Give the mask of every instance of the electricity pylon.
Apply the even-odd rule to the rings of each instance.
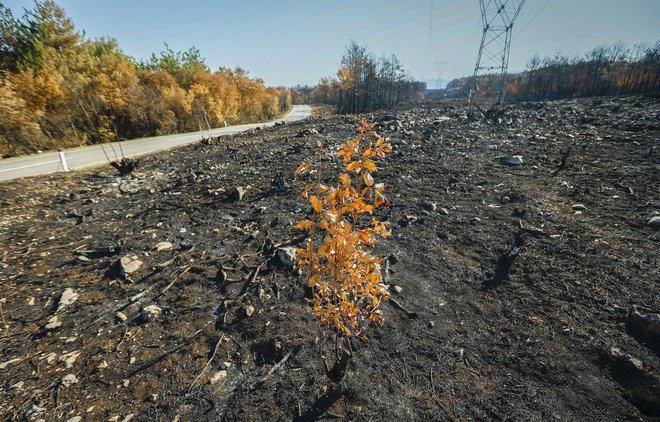
[[[480,109],[475,100],[479,91],[479,79],[487,75],[494,76],[496,84],[498,105],[504,101],[506,76],[508,66],[512,26],[526,0],[480,0],[480,5],[483,27],[482,39],[474,71],[472,83],[468,97],[470,109],[474,106]]]
[[[437,76],[435,89],[437,90],[442,82],[443,75],[446,68],[450,63],[451,62],[446,61],[442,61],[440,62],[436,61],[434,63],[436,67],[437,72]],[[441,67],[442,64],[442,69]]]

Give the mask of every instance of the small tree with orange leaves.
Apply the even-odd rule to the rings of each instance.
[[[374,126],[363,119],[355,119],[359,121],[356,137],[345,142],[336,154],[346,163],[345,172],[339,175],[339,185],[329,186],[322,183],[320,163],[315,165],[308,161],[303,162],[295,174],[308,173],[318,181],[306,185],[301,194],[312,206],[311,218],[300,221],[296,227],[309,233],[306,246],[297,251],[297,262],[312,290],[311,309],[317,319],[321,335],[321,356],[328,376],[336,382],[341,379],[352,353],[350,338],[356,336],[366,340],[365,329],[369,320],[379,325],[384,319],[379,305],[390,297],[382,281],[381,268],[382,259],[375,256],[372,251],[379,238],[389,236],[388,223],[373,218],[373,211],[377,208],[389,205],[383,194],[384,184],[375,182],[372,174],[378,170],[375,161],[391,151],[391,147],[372,130]],[[332,371],[328,365],[322,349],[324,330],[334,334],[335,357],[336,361]]]

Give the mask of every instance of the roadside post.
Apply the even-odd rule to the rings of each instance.
[[[59,156],[63,170],[64,172],[68,172],[69,170],[66,160],[65,154],[63,149],[59,149]]]

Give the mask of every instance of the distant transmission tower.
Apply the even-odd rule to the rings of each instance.
[[[473,79],[468,98],[470,109],[474,106],[480,108],[476,102],[479,90],[479,78],[487,75],[496,76],[497,104],[501,104],[504,100],[506,76],[508,66],[512,29],[514,22],[526,0],[480,0],[480,5],[483,27],[482,39],[474,71]]]
[[[433,62],[436,66],[437,73],[437,77],[435,87],[436,90],[440,88],[440,85],[443,81],[443,77],[446,67],[451,63],[447,61],[443,61],[441,62]],[[441,67],[442,64],[442,69]]]

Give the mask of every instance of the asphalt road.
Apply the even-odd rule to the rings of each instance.
[[[223,136],[245,131],[258,127],[271,126],[280,121],[294,121],[306,119],[311,114],[311,108],[306,105],[295,105],[290,113],[284,118],[268,122],[232,126],[203,131],[138,139],[121,142],[121,148],[125,157],[133,157],[191,143],[197,142],[206,137],[213,136]],[[25,177],[53,173],[63,170],[58,151],[46,153],[0,160],[0,181],[8,180]],[[113,143],[112,148],[106,144],[69,149],[64,151],[65,158],[69,169],[74,170],[107,163],[106,155],[114,160],[115,154],[120,154],[118,143]]]

